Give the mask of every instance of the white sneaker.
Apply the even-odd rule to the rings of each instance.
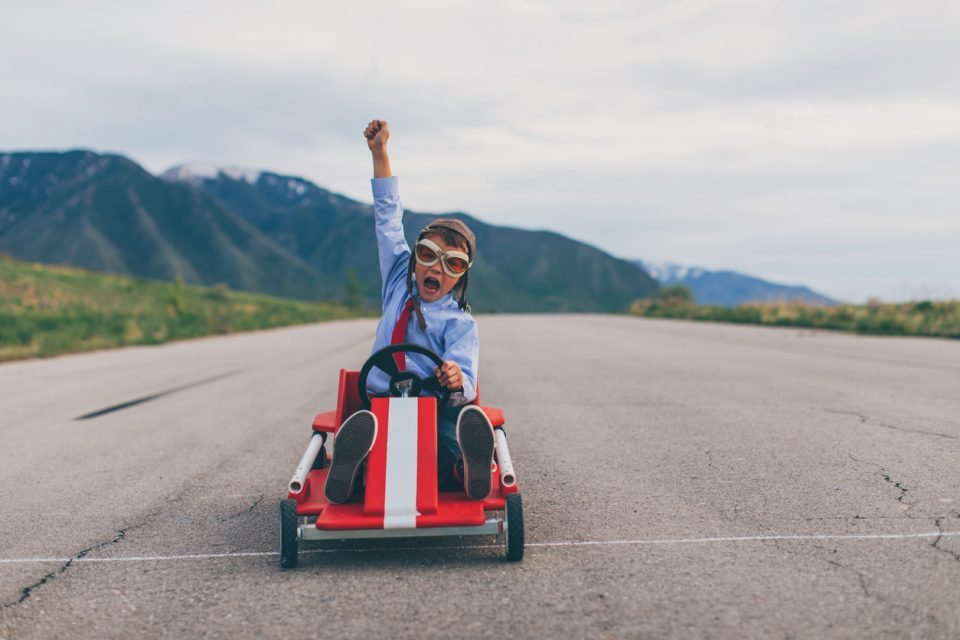
[[[468,405],[461,410],[457,423],[457,439],[461,449],[464,472],[464,488],[470,499],[483,500],[491,493],[491,469],[494,452],[494,436],[492,424],[485,413],[478,406]]]
[[[354,482],[361,464],[371,450],[376,438],[377,430],[377,418],[371,411],[362,410],[351,415],[335,433],[333,454],[324,488],[325,496],[329,502],[339,504],[347,502],[352,495]]]

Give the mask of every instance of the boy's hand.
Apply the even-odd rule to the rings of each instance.
[[[373,120],[368,125],[363,134],[367,140],[368,146],[371,152],[381,151],[385,149],[390,134],[387,121],[382,120]]]
[[[434,372],[441,385],[452,390],[459,390],[462,386],[463,378],[460,366],[454,361],[445,361],[441,367],[435,368]]]

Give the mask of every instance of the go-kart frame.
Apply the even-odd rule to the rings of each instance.
[[[300,542],[369,539],[394,539],[449,536],[502,536],[507,560],[520,561],[524,554],[523,507],[506,438],[503,413],[499,408],[480,406],[495,428],[495,461],[491,469],[491,494],[483,501],[470,500],[463,491],[439,491],[437,487],[436,458],[436,419],[438,402],[445,402],[446,396],[411,397],[411,391],[441,391],[433,381],[397,370],[394,353],[420,353],[439,365],[442,361],[435,353],[418,345],[405,344],[388,346],[371,355],[360,372],[340,371],[337,410],[318,414],[313,422],[314,433],[289,484],[287,498],[280,502],[280,563],[282,568],[296,567]],[[323,493],[329,459],[324,446],[329,433],[334,433],[348,416],[366,405],[378,419],[377,437],[366,462],[366,476],[358,480],[356,499],[343,504],[330,504]],[[367,397],[366,377],[373,368],[380,368],[390,376],[391,397]]]

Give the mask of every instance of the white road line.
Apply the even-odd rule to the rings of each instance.
[[[756,536],[740,536],[622,540],[566,541],[526,543],[527,548],[633,545],[667,545],[672,544],[779,541],[845,541],[890,540],[944,538],[960,536],[960,531],[939,532],[896,534],[787,534]],[[250,557],[266,557],[279,555],[274,551],[253,551],[200,554],[134,556],[94,558],[87,557],[79,558],[0,558],[0,565],[40,563],[64,563],[68,561],[79,563],[154,562],[159,561],[202,560]],[[436,550],[501,548],[500,544],[480,545],[453,545],[443,546],[313,549],[303,550],[301,554],[375,552],[380,551],[427,551]]]

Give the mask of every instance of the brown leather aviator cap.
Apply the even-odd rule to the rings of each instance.
[[[459,220],[450,218],[439,218],[430,223],[418,234],[418,241],[430,233],[440,228],[455,232],[464,238],[467,243],[468,254],[472,264],[476,254],[476,240],[474,234],[465,223]],[[466,293],[470,275],[469,270],[460,276],[458,282],[450,292],[455,295],[459,309],[470,312],[470,307],[466,299]],[[415,254],[411,253],[409,260],[407,278],[407,290],[412,296],[414,277]],[[414,307],[420,329],[425,330],[426,325],[420,305],[419,297],[414,297]]]
[[[472,261],[476,254],[476,240],[474,234],[465,223],[459,220],[450,218],[440,218],[429,223],[419,234],[418,240],[438,228],[444,228],[454,232],[464,237],[467,243],[469,255]]]

